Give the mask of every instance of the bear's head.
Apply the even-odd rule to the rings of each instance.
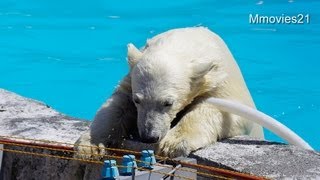
[[[179,61],[175,60],[172,55],[155,51],[148,53],[142,52],[131,44],[128,44],[128,62],[131,69],[130,73],[132,90],[132,99],[136,106],[138,115],[137,120],[137,125],[140,137],[143,142],[150,143],[155,143],[160,141],[166,134],[171,127],[171,123],[179,112],[183,110],[199,93],[203,93],[203,88],[199,87],[207,83],[204,77],[214,66],[214,62],[210,61],[199,63]]]

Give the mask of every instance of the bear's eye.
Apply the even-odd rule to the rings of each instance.
[[[137,93],[133,95],[133,100],[135,104],[140,104],[141,103],[141,99],[144,97],[139,93]]]
[[[140,104],[141,101],[140,100],[138,97],[133,97],[133,99],[134,103],[139,104]]]
[[[173,104],[173,100],[167,100],[163,102],[163,106],[168,107],[172,106]]]

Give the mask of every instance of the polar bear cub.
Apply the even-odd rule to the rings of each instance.
[[[221,38],[206,28],[202,27],[188,28],[174,29],[158,35],[147,41],[146,45],[140,51],[130,43],[128,47],[128,62],[130,66],[130,72],[120,83],[113,94],[100,109],[91,125],[90,130],[81,136],[77,143],[84,145],[93,145],[94,147],[79,146],[77,149],[79,153],[104,153],[101,147],[120,147],[124,139],[137,138],[144,143],[156,143],[158,154],[172,157],[188,155],[190,152],[211,144],[221,139],[245,134],[263,139],[263,132],[262,127],[238,116],[221,111],[205,101],[207,98],[214,97],[232,100],[255,108],[255,106],[238,66],[232,55]]]

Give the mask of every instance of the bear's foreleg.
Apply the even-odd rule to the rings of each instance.
[[[136,108],[130,97],[132,96],[117,90],[107,101],[97,113],[94,120],[91,125],[89,130],[80,137],[76,143],[75,148],[77,152],[76,156],[81,157],[95,157],[91,154],[98,154],[102,155],[105,154],[105,147],[120,147],[122,142],[127,138],[131,136],[135,136],[134,133],[137,132],[136,127]]]
[[[228,114],[222,112],[217,109],[212,105],[205,102],[203,102],[196,105],[188,112],[183,116],[177,125],[170,130],[167,134],[161,141],[159,147],[159,154],[170,157],[187,156],[191,152],[209,145],[216,142],[219,138],[220,139],[237,135],[242,133],[242,129],[241,124],[238,120],[238,118]]]

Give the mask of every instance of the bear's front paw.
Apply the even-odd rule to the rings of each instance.
[[[183,139],[179,138],[165,138],[160,142],[159,149],[159,154],[163,156],[166,156],[172,158],[182,156],[188,156],[192,150],[193,148],[191,147],[189,142]]]
[[[86,159],[90,159],[99,160],[103,158],[106,153],[105,148],[105,146],[101,143],[97,145],[91,143],[90,138],[88,138],[84,135],[85,136],[81,136],[74,145],[74,149],[76,152],[75,151],[74,156],[75,158]]]

